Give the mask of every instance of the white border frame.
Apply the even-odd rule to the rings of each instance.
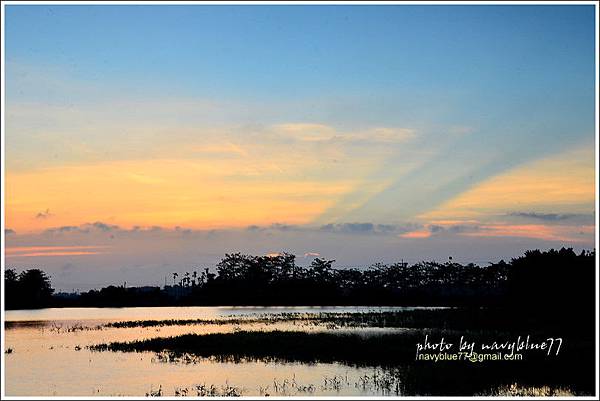
[[[0,242],[1,258],[1,281],[0,285],[1,303],[1,340],[2,352],[0,385],[1,389],[0,398],[14,400],[55,399],[60,400],[95,400],[112,399],[135,400],[143,397],[128,397],[42,396],[6,396],[5,391],[5,383],[4,324],[5,318],[4,301],[5,239],[5,201],[5,81],[5,6],[11,5],[157,5],[301,5],[562,5],[595,5],[595,33],[596,49],[598,49],[599,27],[599,4],[595,1],[439,1],[266,1],[132,1],[66,1],[2,1],[0,8],[0,24],[2,28],[1,43],[1,76],[0,80],[1,94],[1,131],[0,135],[1,169],[1,232],[2,238]],[[568,399],[597,400],[599,395],[599,310],[599,249],[599,214],[596,208],[595,212],[596,286],[596,381],[595,396],[577,397],[552,397],[552,399]],[[303,400],[308,399],[337,400],[342,399],[362,400],[369,399],[385,400],[396,399],[408,400],[431,399],[488,399],[501,400],[524,399],[547,399],[548,397],[479,397],[398,397],[394,396],[376,397],[363,397],[325,396],[303,397],[290,396],[288,397],[271,397],[275,399]],[[595,202],[597,208],[599,200],[599,145],[599,117],[598,113],[599,99],[599,54],[596,50],[595,60]],[[264,397],[243,396],[244,399],[263,400]],[[217,397],[221,399],[239,399],[239,397]],[[176,397],[161,397],[165,399],[179,399]],[[197,399],[203,397],[191,397]]]

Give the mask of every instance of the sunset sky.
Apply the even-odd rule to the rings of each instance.
[[[202,266],[212,266],[226,251],[262,254],[286,251],[296,254],[301,265],[318,256],[337,260],[337,267],[381,262],[455,259],[480,263],[518,256],[526,249],[568,246],[593,250],[595,239],[595,34],[593,6],[109,6],[8,6],[5,15],[5,259],[7,267],[40,267],[49,272],[58,290],[86,289],[126,281],[131,285],[164,284],[164,276]]]

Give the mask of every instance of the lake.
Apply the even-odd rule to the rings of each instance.
[[[497,372],[493,370],[475,386],[446,374],[456,370],[450,364],[438,369],[447,369],[433,375],[432,365],[415,365],[403,355],[387,354],[382,360],[351,357],[360,350],[347,349],[348,358],[333,354],[330,358],[312,360],[305,341],[297,341],[298,358],[274,351],[228,358],[227,352],[212,356],[183,353],[171,354],[157,351],[129,352],[100,351],[88,348],[101,344],[120,343],[186,335],[225,334],[224,339],[234,338],[241,333],[265,333],[264,349],[269,349],[269,336],[277,337],[307,333],[339,336],[341,344],[355,337],[380,339],[411,338],[408,345],[410,358],[414,342],[410,336],[418,336],[422,328],[404,324],[390,318],[400,315],[417,315],[425,313],[449,313],[449,308],[343,307],[154,307],[150,308],[71,308],[5,311],[5,374],[6,394],[13,396],[112,396],[178,395],[309,396],[315,395],[366,396],[445,394],[456,384],[461,394],[498,392],[513,385],[526,388],[526,383],[518,383],[518,368],[512,377],[496,379]],[[536,383],[533,390],[568,396],[570,390],[557,383]],[[185,337],[196,341],[197,336]]]
[[[155,308],[74,308],[6,311],[5,348],[14,350],[6,358],[6,395],[54,395],[58,396],[79,395],[144,395],[162,387],[164,395],[173,395],[177,390],[203,384],[221,387],[230,386],[243,390],[243,395],[260,395],[262,387],[263,392],[274,391],[274,382],[280,381],[284,393],[283,383],[294,382],[307,386],[315,385],[314,394],[371,394],[353,386],[342,391],[321,386],[326,378],[342,378],[352,381],[377,372],[377,368],[351,368],[337,363],[308,365],[293,363],[223,363],[209,360],[194,364],[172,364],[156,362],[153,353],[104,353],[92,352],[84,347],[98,343],[195,333],[233,332],[240,324],[207,324],[163,327],[105,328],[101,330],[69,330],[81,326],[91,328],[110,322],[140,320],[185,319],[227,319],[233,316],[246,317],[291,313],[338,312],[363,312],[375,310],[393,310],[398,308],[364,308],[216,307],[159,307]],[[290,329],[289,325],[284,322],[268,328]],[[261,329],[265,325],[250,323],[251,329]],[[304,326],[302,330],[315,330]]]

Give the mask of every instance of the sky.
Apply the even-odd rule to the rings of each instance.
[[[377,262],[440,260],[485,263],[518,256],[526,250],[568,246],[579,250],[595,248],[595,12],[593,5],[449,5],[209,6],[7,5],[5,9],[5,263],[19,270],[36,266],[48,271],[57,290],[83,290],[126,281],[129,285],[162,284],[171,273],[213,266],[225,253],[240,252],[261,255],[286,251],[297,255],[298,264],[308,265],[315,256],[335,260],[336,267],[365,266]]]

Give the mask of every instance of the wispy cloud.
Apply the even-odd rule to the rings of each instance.
[[[509,216],[518,217],[526,219],[542,220],[543,221],[552,222],[578,219],[576,220],[584,219],[593,220],[593,215],[580,214],[570,213],[548,213],[526,212],[512,212],[507,214]]]
[[[408,141],[416,137],[416,132],[414,129],[402,127],[373,127],[362,130],[342,130],[329,125],[314,123],[285,123],[271,126],[269,129],[272,134],[280,135],[289,137],[299,141],[314,142],[337,141],[383,143],[400,143]]]
[[[91,223],[84,223],[76,226],[72,225],[61,226],[57,227],[52,227],[45,230],[44,229],[44,233],[52,235],[53,234],[78,233],[83,234],[87,234],[93,232],[105,232],[103,233],[120,230],[122,229],[117,225],[109,224],[98,221]]]
[[[434,223],[430,224],[426,224],[413,230],[398,235],[403,238],[427,238],[435,236],[462,235],[468,233],[476,232],[480,230],[480,225],[476,224],[447,224]]]
[[[549,223],[581,217],[583,211],[595,210],[594,167],[594,149],[585,143],[550,156],[523,164],[503,173],[489,178],[471,187],[443,203],[418,216],[425,220],[450,219],[489,219],[493,216],[500,216],[532,219]],[[522,210],[509,213],[505,211],[514,209],[517,204]]]
[[[190,147],[189,150],[195,153],[204,154],[213,154],[219,156],[219,157],[228,156],[246,157],[249,156],[249,152],[241,146],[232,142],[226,140],[222,143],[215,143],[195,145]]]
[[[409,223],[405,225],[378,224],[367,222],[361,223],[345,223],[329,224],[323,225],[319,228],[321,231],[337,233],[356,234],[384,234],[403,233],[411,231],[418,227],[418,224]]]
[[[35,217],[38,219],[46,219],[52,216],[49,209],[45,209],[47,210],[37,213]]]
[[[105,232],[114,230],[119,229],[119,226],[105,223],[97,221],[97,222],[92,223],[87,225],[95,228]]]
[[[261,231],[272,230],[283,231],[302,230],[307,228],[297,225],[281,223],[274,223],[267,226],[251,225],[245,228],[248,231]]]
[[[588,227],[582,227],[578,226],[574,227],[554,226],[539,224],[525,224],[521,225],[507,224],[492,224],[488,225],[482,225],[479,230],[463,234],[469,236],[498,237],[512,237],[531,238],[550,241],[558,241],[569,243],[589,242],[587,236],[589,233]],[[579,234],[583,229],[587,232],[583,237]]]
[[[420,230],[416,230],[405,233],[400,234],[399,236],[403,238],[412,239],[420,239],[427,238],[431,237],[431,231],[427,229],[418,229]]]
[[[58,257],[73,256],[77,256],[96,255],[102,252],[88,251],[57,251],[55,252],[35,252],[29,253],[11,254],[7,254],[6,257],[9,258],[37,257]]]
[[[80,232],[84,232],[81,227],[77,226],[59,226],[61,227],[56,227],[50,228],[45,230],[46,233],[61,233],[78,231]]]
[[[299,225],[295,224],[275,223],[265,226],[251,225],[245,228],[247,231],[254,232],[278,231],[281,232],[315,232],[341,234],[372,235],[395,235],[399,233],[403,233],[414,229],[421,226],[415,223],[397,224],[383,224],[368,222],[353,222],[351,223],[331,223],[319,226],[310,225],[310,224]]]
[[[481,223],[468,223],[462,224],[440,222],[425,224],[420,228],[404,233],[399,234],[399,237],[411,239],[466,237],[496,238],[500,237],[513,238],[521,238],[534,239],[548,241],[559,241],[576,244],[581,243],[589,243],[594,230],[594,225],[582,225],[578,224],[564,225],[540,224],[513,224],[505,222]]]
[[[5,247],[5,255],[8,258],[40,257],[78,256],[95,255],[103,253],[102,250],[108,246],[92,245],[94,246],[83,245],[81,246],[21,246]]]

